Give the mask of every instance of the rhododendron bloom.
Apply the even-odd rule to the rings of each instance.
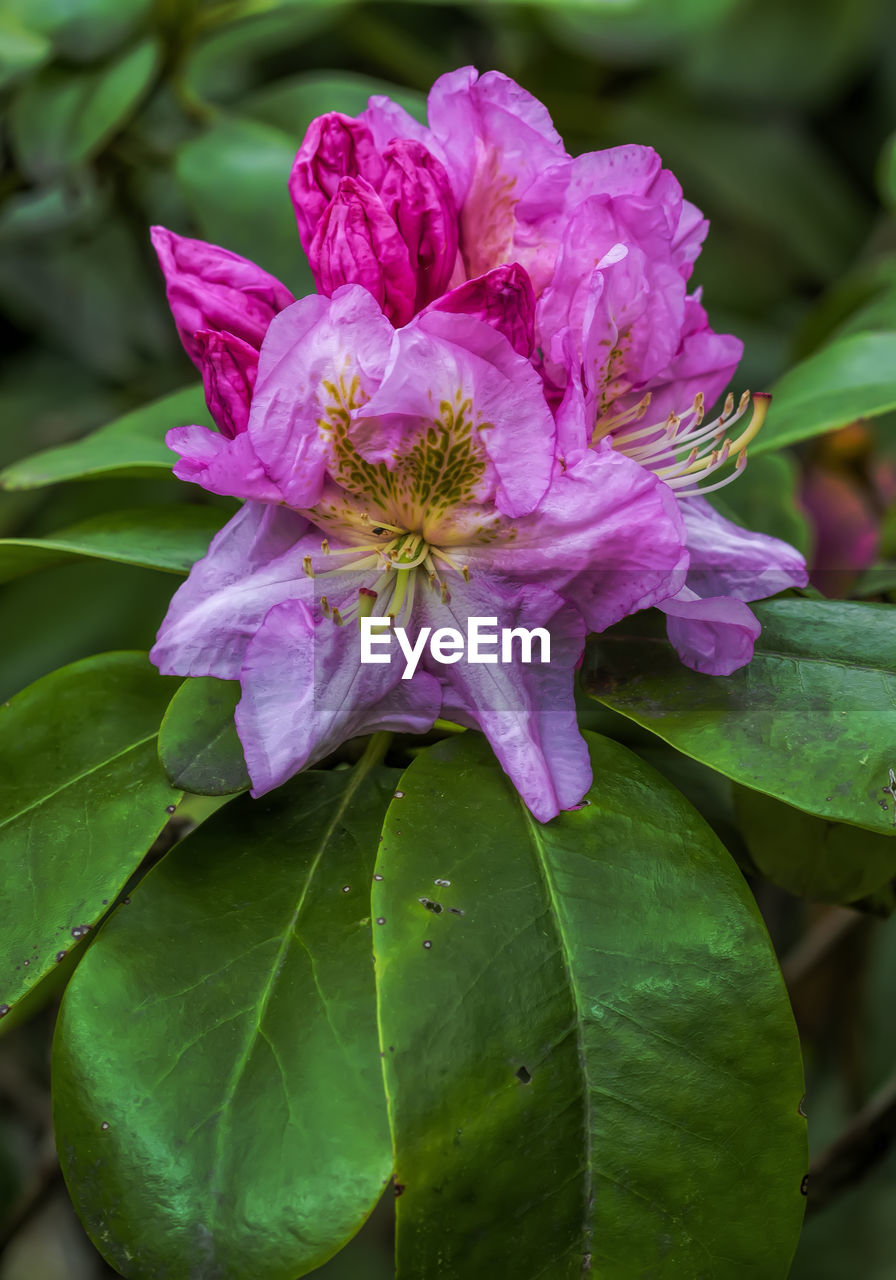
[[[483,730],[532,812],[543,821],[579,801],[590,783],[589,757],[576,726],[572,679],[588,629],[598,630],[680,589],[686,567],[681,518],[672,492],[652,474],[610,447],[585,451],[572,466],[558,461],[554,423],[537,373],[500,330],[465,312],[430,309],[397,331],[364,288],[344,285],[330,298],[306,297],[274,318],[262,346],[248,429],[232,439],[196,426],[169,432],[168,443],[182,455],[176,473],[247,500],[176,595],[151,656],[163,671],[241,680],[237,722],[255,794],[263,793],[352,736],[382,727],[423,731],[440,715]],[[501,627],[545,627],[552,639],[550,663],[440,664],[427,652],[409,681],[402,679],[404,662],[362,665],[358,617],[393,617],[413,638],[423,627],[463,629],[469,617],[496,616]]]
[[[241,680],[237,725],[256,795],[357,735],[378,728],[426,729],[439,714],[482,729],[534,814],[543,820],[580,800],[589,780],[587,756],[575,722],[571,683],[585,635],[653,604],[666,611],[669,637],[684,661],[703,673],[726,674],[749,661],[760,626],[745,602],[805,582],[805,565],[793,547],[726,521],[703,496],[735,479],[766,413],[768,396],[728,398],[714,419],[704,413],[726,388],[742,352],[738,339],[711,330],[699,295],[687,286],[708,225],[650,147],[625,146],[571,158],[542,105],[505,76],[465,68],[438,79],[430,93],[426,126],[382,96],[357,118],[331,112],[310,124],[288,182],[300,236],[320,293],[298,302],[265,272],[233,254],[156,228],[154,238],[181,338],[202,375],[217,433],[195,425],[168,433],[179,477],[246,501],[176,596],[152,654],[163,671]],[[550,663],[439,661],[436,645],[403,681],[404,662],[361,663],[361,618],[391,618],[415,643],[473,618],[495,617],[501,629],[544,627],[552,639]]]

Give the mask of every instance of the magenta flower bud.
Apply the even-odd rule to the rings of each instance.
[[[383,173],[383,164],[367,125],[338,112],[331,112],[313,120],[309,126],[292,168],[289,181],[289,191],[295,210],[301,244],[307,254],[318,225],[343,177],[361,177],[377,189]]]
[[[250,403],[256,379],[258,363],[258,350],[229,332],[198,331],[194,337],[200,353],[200,365],[208,408],[221,434],[230,439],[245,431],[248,424]]]
[[[516,352],[527,358],[531,356],[534,346],[535,297],[528,273],[517,262],[500,266],[473,280],[464,283],[435,301],[429,310],[469,314],[488,323],[508,339]]]
[[[411,265],[417,277],[416,309],[420,309],[443,293],[454,270],[458,246],[458,216],[447,172],[439,160],[420,142],[403,138],[392,139],[383,152],[385,171],[379,187],[380,197],[386,210],[393,218],[407,246]]]
[[[293,295],[276,278],[241,256],[201,240],[181,237],[161,226],[151,228],[151,237],[165,278],[168,301],[184,348],[197,367],[202,368],[203,348],[196,336],[199,331],[226,331],[246,343],[257,352],[273,317],[294,301]]]
[[[308,249],[308,257],[319,291],[329,297],[341,284],[360,284],[374,296],[387,316],[399,327],[407,323],[414,314],[417,285],[411,266],[407,247],[394,221],[369,183],[360,178],[345,177],[341,180],[335,195],[318,225]]]

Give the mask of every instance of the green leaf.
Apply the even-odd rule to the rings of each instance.
[[[3,0],[5,8],[27,23],[29,27],[52,40],[57,55],[67,60],[88,62],[106,56],[133,34],[152,7],[152,0]]]
[[[896,841],[884,835],[814,817],[765,795],[737,786],[733,792],[740,828],[757,870],[768,879],[795,895],[818,901],[847,904],[875,893],[896,877]],[[892,814],[896,796],[887,801],[882,794],[878,804]]]
[[[254,120],[235,117],[221,119],[177,150],[175,173],[183,195],[197,221],[200,236],[251,259],[283,281],[298,296],[314,292],[314,284],[298,238],[294,213],[286,185],[301,137],[298,131],[294,136]]]
[[[155,41],[147,39],[108,66],[95,71],[72,71],[49,67],[28,81],[13,102],[10,117],[11,140],[18,162],[27,175],[37,181],[51,180],[61,173],[83,163],[99,152],[110,138],[122,127],[151,86],[159,65],[160,51]]]
[[[241,108],[246,114],[295,136],[299,141],[313,118],[333,110],[354,116],[365,110],[372,95],[383,94],[397,102],[422,123],[426,124],[426,102],[424,96],[387,81],[347,72],[338,74],[306,73],[268,85],[241,102]]]
[[[165,396],[112,422],[76,442],[45,450],[13,464],[0,473],[0,485],[9,490],[38,488],[58,482],[97,477],[154,476],[169,474],[177,456],[164,444],[164,435],[170,428],[194,423],[212,425],[201,386],[191,386]]]
[[[896,332],[861,332],[837,339],[802,361],[786,373],[773,388],[774,397],[767,424],[750,447],[750,454],[756,454],[798,442],[837,428],[862,417],[873,417],[896,408]]]
[[[141,508],[102,514],[74,524],[42,538],[0,538],[0,581],[4,581],[75,558],[99,558],[186,575],[193,563],[205,554],[211,540],[227,518],[226,513],[214,508],[183,504],[161,507]]]
[[[589,641],[581,680],[591,696],[648,729],[678,749],[748,787],[770,795],[813,815],[890,834],[888,817],[878,805],[891,766],[896,766],[896,611],[890,605],[782,599],[751,604],[763,627],[751,664],[727,677],[698,674],[683,666],[662,633],[636,634],[627,623]]]
[[[0,1005],[11,1006],[54,967],[103,914],[169,818],[169,809],[178,799],[158,764],[156,738],[162,714],[177,682],[157,675],[143,654],[124,652],[84,659],[38,680],[0,708],[0,850],[3,861],[0,892],[0,918],[3,922]]]
[[[395,1153],[399,1279],[486,1280],[509,1273],[519,1280],[577,1280],[582,1274],[634,1280],[650,1276],[783,1280],[796,1243],[804,1204],[800,1189],[807,1158],[799,1047],[784,987],[758,911],[736,867],[706,825],[674,788],[620,744],[588,734],[596,781],[586,806],[542,826],[532,819],[480,737],[469,733],[429,749],[405,772],[385,823],[372,902],[381,1034]]]
[[[381,817],[398,775],[366,761],[353,770],[304,774],[260,801],[238,798],[172,851],[143,881],[103,929],[66,991],[54,1049],[55,1124],[63,1170],[81,1219],[101,1253],[127,1278],[183,1276],[186,1258],[193,1274],[233,1279],[294,1280],[329,1258],[361,1225],[390,1177],[391,1156],[376,1034],[369,893]]]
[[[50,42],[38,32],[25,25],[15,13],[4,11],[0,13],[0,88],[4,88],[18,79],[34,71],[50,58],[51,52]]]
[[[205,677],[185,680],[173,698],[162,723],[159,740],[160,760],[172,784],[197,795],[227,795],[247,789],[251,785],[234,722],[234,712],[240,697],[240,682]]]

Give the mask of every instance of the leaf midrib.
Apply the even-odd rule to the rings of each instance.
[[[588,1209],[593,1192],[593,1172],[592,1167],[593,1145],[593,1110],[585,1044],[582,1030],[583,1016],[569,948],[562,925],[562,918],[558,906],[558,901],[539,829],[524,802],[517,796],[526,829],[535,852],[536,861],[550,901],[555,931],[567,973],[576,1015],[576,1031],[577,1057],[583,1082],[584,1104],[585,1160],[586,1177],[583,1191],[582,1236],[583,1255],[587,1252],[592,1232],[589,1223]]]
[[[242,1053],[236,1062],[225,1089],[225,1100],[219,1112],[216,1125],[215,1158],[214,1170],[219,1167],[222,1157],[222,1141],[224,1134],[224,1121],[236,1095],[243,1074],[251,1058],[257,1039],[263,1037],[262,1024],[281,971],[283,958],[290,946],[313,879],[337,827],[359,788],[378,761],[362,758],[351,772],[348,784],[332,818],[321,838],[318,849],[309,867],[294,911],[287,925],[260,998],[256,1003],[257,1016],[249,1033]]]

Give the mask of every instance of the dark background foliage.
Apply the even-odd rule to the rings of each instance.
[[[387,91],[414,109],[437,74],[469,62],[511,74],[545,102],[572,152],[632,141],[653,144],[712,223],[696,273],[714,328],[736,332],[747,344],[736,388],[763,389],[839,334],[896,332],[896,77],[896,7],[880,0],[705,0],[454,5],[230,0],[5,0],[0,12],[3,171],[0,190],[0,464],[66,441],[196,378],[178,343],[147,234],[152,222],[214,241],[255,259],[300,294],[312,288],[296,237],[285,177],[308,120],[327,109],[361,110],[370,92]],[[893,905],[879,896],[868,911],[805,904],[765,885],[756,891],[781,954],[803,1040],[813,1107],[809,1127],[816,1156],[857,1114],[896,1068],[892,1002],[896,978],[896,927],[876,918]],[[724,498],[747,523],[787,537],[810,553],[822,592],[879,599],[896,584],[896,433],[886,412],[784,455],[758,457]],[[54,1171],[47,1098],[47,1049],[53,1009],[5,1039],[0,1056],[0,1207],[7,1211],[0,1279],[80,1280],[109,1273],[76,1224]],[[102,649],[149,646],[176,581],[167,574],[89,561],[19,578],[0,589],[4,695],[60,665]],[[860,1182],[848,1168],[848,1187],[814,1208],[792,1272],[796,1280],[886,1279],[896,1267],[892,1222],[896,1159],[891,1152]],[[103,511],[156,503],[208,502],[208,496],[161,479],[130,478],[0,494],[0,536],[37,537]],[[391,1274],[386,1209],[321,1274],[377,1280]],[[744,851],[729,783],[687,762],[676,784],[701,793],[720,830]]]

